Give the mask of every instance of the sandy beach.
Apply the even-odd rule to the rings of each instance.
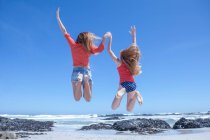
[[[30,137],[32,138],[22,138],[19,140],[209,140],[210,136],[210,131],[206,132],[202,132],[189,134],[171,134],[169,135],[165,134],[151,135],[147,135],[129,134],[114,134],[116,135],[110,134],[101,134],[103,135],[97,134],[86,134],[86,132],[82,133],[78,133],[60,132],[50,132],[45,135],[35,135]]]

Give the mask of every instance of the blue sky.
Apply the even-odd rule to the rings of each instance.
[[[113,63],[106,50],[98,56],[92,56],[90,60],[93,77],[93,97],[91,103],[86,103],[84,99],[79,102],[74,102],[70,79],[72,71],[72,61],[70,49],[59,28],[55,15],[57,7],[60,7],[60,15],[63,22],[67,29],[75,40],[79,32],[90,31],[102,37],[106,31],[111,31],[113,35],[113,50],[119,57],[119,51],[129,46],[131,42],[131,38],[128,32],[131,25],[136,25],[137,29],[137,43],[139,44],[142,54],[141,62],[143,73],[135,78],[138,86],[138,90],[142,93],[144,100],[143,106],[135,105],[134,113],[184,112],[189,112],[206,111],[210,110],[210,38],[210,1],[206,0],[163,0],[159,1],[153,0],[107,0],[102,1],[92,0],[88,1],[82,0],[76,0],[72,1],[62,0],[0,0],[0,107],[0,114],[91,114],[126,113],[126,98],[124,98],[119,108],[115,111],[111,111],[111,104],[118,86],[119,79],[115,64]]]

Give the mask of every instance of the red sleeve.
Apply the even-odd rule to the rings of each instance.
[[[69,33],[65,33],[64,35],[66,39],[70,46],[71,47],[77,46],[76,45],[75,41],[71,38],[71,37]]]
[[[103,51],[104,49],[104,44],[101,43],[98,47],[92,46],[91,49],[94,54],[97,53],[99,53]]]

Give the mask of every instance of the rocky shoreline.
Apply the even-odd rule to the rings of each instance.
[[[3,117],[0,116],[0,139],[12,139],[19,138],[28,137],[31,135],[40,135],[45,134],[44,132],[52,131],[52,128],[54,124],[54,122],[50,121],[39,121],[24,119],[11,119]]]
[[[201,119],[201,118],[193,120],[189,119],[181,118],[172,126],[171,126],[165,121],[157,119],[149,119],[141,118],[125,120],[122,116],[118,117],[119,116],[110,116],[107,118],[101,120],[111,120],[112,123],[108,124],[109,123],[102,123],[92,124],[87,126],[83,126],[80,130],[81,131],[94,130],[104,130],[102,129],[111,130],[115,130],[119,132],[123,132],[128,131],[142,135],[161,133],[161,132],[173,129],[186,129],[197,128],[210,127],[210,118],[206,119]],[[24,119],[11,119],[3,117],[0,116],[0,139],[12,139],[30,137],[30,135],[40,135],[47,134],[45,133],[51,131],[54,126],[54,122],[52,121],[39,121]]]
[[[174,124],[173,129],[184,129],[195,128],[199,128],[210,127],[210,119],[200,119],[202,118],[196,119],[195,120],[182,118],[180,119]]]
[[[139,119],[141,118],[126,120],[120,120],[120,118],[119,117],[119,121],[117,121],[112,124],[99,123],[97,124],[92,124],[88,126],[84,126],[80,129],[78,130],[99,130],[103,129],[110,130],[124,131],[128,131],[136,133],[145,135],[148,134],[154,134],[169,130],[170,129],[184,129],[197,128],[210,127],[210,119],[201,119],[201,118],[194,120],[189,119],[181,118],[174,124],[172,128],[171,127],[168,123],[162,120],[148,119]],[[116,116],[114,117],[115,118],[111,117],[106,120],[110,120],[113,118],[113,120],[116,120]]]

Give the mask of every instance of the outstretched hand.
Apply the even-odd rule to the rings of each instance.
[[[104,44],[106,40],[106,38],[110,37],[111,40],[112,37],[111,32],[106,32],[103,37],[102,42]]]
[[[135,26],[131,26],[131,28],[129,32],[131,34],[132,38],[132,44],[135,45],[136,45],[136,27]]]
[[[109,38],[107,37],[112,38],[112,36],[111,32],[107,32],[104,34],[104,38]]]
[[[135,36],[136,34],[136,29],[135,25],[133,26],[131,26],[131,28],[129,32],[132,36]]]

